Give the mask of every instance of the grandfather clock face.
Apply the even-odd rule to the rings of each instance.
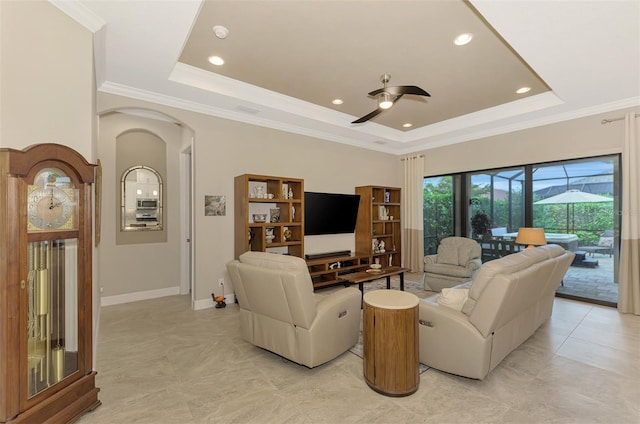
[[[78,200],[77,191],[72,185],[68,176],[58,168],[45,168],[38,173],[34,180],[34,184],[28,186],[27,216],[28,220],[28,233],[71,230],[76,230],[78,226],[77,202]]]

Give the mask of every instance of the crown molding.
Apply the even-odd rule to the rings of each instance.
[[[106,22],[83,4],[79,1],[75,0],[47,0],[53,5],[63,12],[94,33],[96,32],[106,25]]]
[[[104,82],[97,91],[101,92],[135,99],[216,117],[269,128],[325,140],[388,153],[395,154],[387,144],[378,144],[373,140],[363,140],[342,136],[326,131],[312,129],[268,119],[246,111],[241,108],[236,111],[203,104],[149,91],[110,82]]]
[[[533,128],[587,117],[591,116],[640,106],[640,96],[630,98],[595,106],[547,116],[541,118],[525,120],[515,123],[479,130],[475,130],[468,133],[444,138],[440,140],[426,141],[422,143],[415,144],[410,148],[403,150],[400,154],[410,154],[429,149],[465,142],[476,140]]]
[[[351,126],[354,116],[279,93],[192,66],[178,62],[174,67],[169,77],[170,81],[201,89],[213,93],[235,99],[239,102],[244,101],[259,105],[269,109],[301,117],[364,134],[392,141],[400,142],[404,139],[405,133],[382,125],[371,122],[366,125]]]
[[[490,124],[502,120],[553,107],[563,104],[562,100],[554,93],[549,91],[538,95],[529,97],[501,105],[486,109],[464,115],[424,127],[408,132],[406,142],[412,142],[449,133],[464,131],[474,131],[473,128],[481,125]]]
[[[98,91],[163,105],[170,107],[278,130],[395,155],[402,155],[458,143],[465,142],[580,118],[597,114],[610,112],[640,105],[640,97],[635,97],[605,104],[552,115],[534,119],[524,119],[518,122],[481,129],[465,128],[447,121],[432,125],[442,127],[428,133],[423,139],[410,139],[400,144],[393,145],[392,141],[379,135],[366,140],[343,136],[330,132],[277,121],[259,116],[260,110],[240,105],[234,110],[207,105],[145,90],[110,82],[103,83]],[[562,104],[552,92],[519,101],[526,107],[544,109],[543,105]],[[490,123],[487,117],[497,111],[486,110],[454,119],[457,121],[469,119],[474,126]],[[503,109],[502,105],[493,109]],[[527,113],[521,110],[520,115]],[[410,142],[411,146],[403,145]]]

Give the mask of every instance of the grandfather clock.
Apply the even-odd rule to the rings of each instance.
[[[67,423],[100,405],[92,363],[92,261],[91,186],[94,180],[94,167],[73,149],[57,144],[39,144],[23,150],[0,149],[0,423]]]

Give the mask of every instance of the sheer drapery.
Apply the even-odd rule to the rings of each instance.
[[[627,113],[625,117],[625,137],[622,156],[622,211],[619,285],[618,308],[620,312],[640,315],[640,195],[639,191],[640,183],[640,139],[634,113]]]
[[[412,272],[423,272],[424,251],[423,220],[423,191],[422,187],[424,175],[424,155],[403,158],[404,167],[403,208],[404,234],[403,250],[404,252],[403,257],[404,267],[410,268]]]

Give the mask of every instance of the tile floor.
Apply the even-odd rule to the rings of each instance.
[[[311,369],[294,364],[245,342],[238,335],[238,306],[230,305],[223,309],[190,310],[188,296],[172,296],[153,300],[103,307],[101,311],[98,349],[97,378],[102,406],[78,420],[80,424],[147,423],[161,424],[226,423],[521,423],[640,423],[640,317],[620,314],[615,309],[566,299],[556,299],[552,318],[482,381],[471,380],[430,369],[421,375],[419,391],[405,398],[385,397],[368,388],[362,377],[362,359],[349,352],[324,365]]]

